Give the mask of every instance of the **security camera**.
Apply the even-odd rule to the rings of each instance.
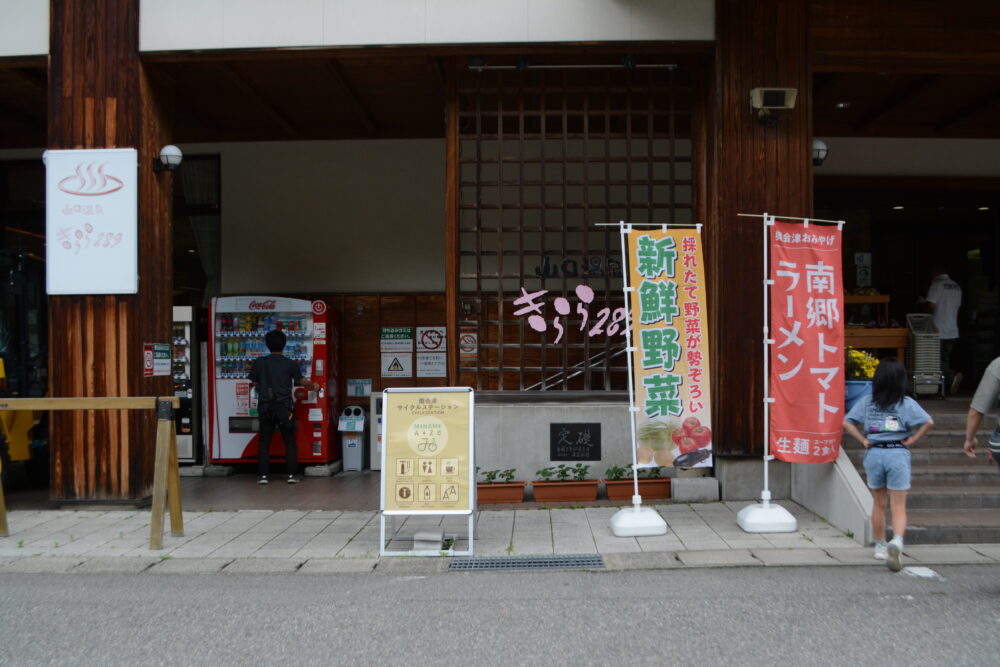
[[[750,91],[751,103],[753,109],[772,111],[777,110],[794,109],[797,94],[797,89],[793,88],[755,88]]]
[[[778,123],[778,116],[774,111],[779,110],[785,110],[794,108],[797,92],[796,88],[755,88],[751,90],[750,98],[752,110],[756,110],[758,122],[763,127],[776,127]]]

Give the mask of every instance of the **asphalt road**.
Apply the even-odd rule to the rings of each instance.
[[[0,575],[0,665],[310,664],[452,664],[831,665],[997,665],[1000,648],[1000,566],[944,566],[933,569],[942,578],[926,579],[891,573],[880,567],[748,568],[629,572],[504,572],[452,573],[429,576],[349,575]]]

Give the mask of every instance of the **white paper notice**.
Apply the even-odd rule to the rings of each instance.
[[[313,422],[320,422],[323,418],[321,409],[311,408],[308,412],[308,421]]]

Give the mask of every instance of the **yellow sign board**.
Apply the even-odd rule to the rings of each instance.
[[[468,388],[413,388],[407,389],[388,389],[384,392],[383,409],[383,447],[381,508],[384,514],[469,514],[473,511],[475,483],[473,440],[473,391]]]

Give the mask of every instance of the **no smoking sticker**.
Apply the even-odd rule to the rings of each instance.
[[[416,339],[418,352],[443,352],[447,350],[446,335],[446,327],[417,327],[417,332]]]

